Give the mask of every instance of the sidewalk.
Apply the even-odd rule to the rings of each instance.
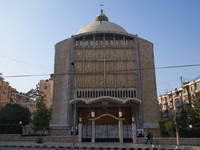
[[[81,149],[79,148],[86,149],[112,149],[131,150],[177,150],[175,149],[184,150],[200,150],[200,146],[181,146],[177,147],[172,145],[155,145],[154,148],[152,146],[143,144],[124,143],[113,142],[97,143],[85,142],[79,143],[75,143],[75,147],[74,148],[73,143],[55,142],[45,142],[42,144],[38,144],[32,141],[0,141],[0,147],[28,147],[53,148],[69,148]]]

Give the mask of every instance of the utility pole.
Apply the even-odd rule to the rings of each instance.
[[[182,76],[180,77],[181,81],[181,86],[182,90],[181,95],[181,110],[185,109],[183,107],[183,85]]]

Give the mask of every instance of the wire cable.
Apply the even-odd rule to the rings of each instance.
[[[20,63],[32,66],[36,67],[47,70],[54,71],[51,69],[39,66],[32,64],[28,63],[18,60],[11,58],[1,55],[0,56],[1,57],[15,61]]]
[[[129,71],[143,70],[156,69],[154,70],[159,69],[169,69],[171,68],[190,67],[200,66],[200,64],[193,64],[189,65],[185,65],[173,66],[155,67],[157,68],[145,68],[137,69],[127,70],[123,70],[115,71],[119,73],[122,72],[127,71],[127,73],[132,73]],[[22,75],[8,76],[2,76],[5,78],[23,77],[27,77],[40,76],[48,76],[51,74],[41,74],[37,75],[38,74],[34,75]],[[57,75],[69,75],[73,74],[73,72],[71,73],[66,73],[54,74],[54,76]],[[75,74],[83,74],[83,72],[78,72]],[[92,72],[88,72],[91,73],[92,76],[93,72]]]

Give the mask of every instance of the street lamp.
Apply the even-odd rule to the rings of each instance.
[[[22,123],[22,121],[19,121],[20,126]]]
[[[19,121],[19,124],[21,128],[22,126],[22,121]],[[22,134],[23,132],[23,127],[22,129]]]
[[[74,122],[73,135],[73,146],[75,146],[75,136],[76,130],[75,132],[76,128],[75,126],[76,114],[76,73],[74,65],[74,62],[71,62],[72,67],[73,66],[74,71],[75,75],[74,73],[75,77],[75,83],[74,86],[75,86],[74,90],[75,88],[74,93]]]

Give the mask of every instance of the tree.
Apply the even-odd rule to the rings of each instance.
[[[174,136],[175,130],[175,123],[171,121],[165,123],[166,130],[169,134],[169,136],[174,137],[175,135]]]
[[[34,114],[34,118],[32,122],[34,127],[38,128],[40,131],[40,139],[42,135],[42,132],[44,128],[49,126],[49,123],[51,119],[51,112],[52,110],[47,108],[45,103],[43,103],[47,100],[44,99],[43,92],[39,91],[39,87],[37,85],[36,89],[36,93],[35,93],[37,97],[36,104],[36,111],[32,114]]]
[[[29,124],[31,120],[31,113],[28,108],[25,108],[18,104],[13,104],[9,103],[7,104],[6,105],[4,109],[3,107],[0,111],[0,120],[1,124],[19,124],[20,121],[22,121],[22,124],[23,126]]]
[[[187,127],[188,117],[188,112],[184,110],[182,110],[181,113],[181,115],[179,119],[180,123],[180,127],[186,128]]]
[[[175,124],[176,130],[177,146],[178,145],[180,145],[179,131],[179,119],[182,115],[181,116],[181,111],[176,109],[175,110],[174,109],[170,115],[172,116],[172,117]]]
[[[158,119],[157,122],[157,126],[159,127],[161,134],[161,136],[168,136],[167,130],[166,129],[166,125],[165,124],[170,120],[167,118],[160,118],[162,119]]]
[[[191,122],[192,121],[194,126],[199,126],[200,124],[200,92],[195,93],[192,97],[192,103],[193,107],[190,107],[189,110],[189,114],[191,118]]]

